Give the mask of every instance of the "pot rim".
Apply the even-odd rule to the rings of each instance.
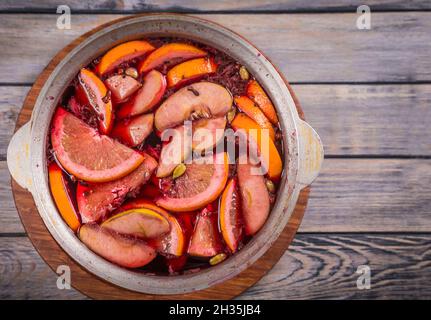
[[[211,21],[179,14],[153,14],[134,16],[115,22],[93,34],[70,51],[56,67],[45,83],[36,101],[31,120],[32,124],[30,154],[33,184],[38,187],[33,194],[38,210],[51,234],[66,253],[82,266],[98,277],[125,288],[140,292],[155,294],[176,294],[201,290],[234,277],[244,270],[264,254],[278,237],[287,223],[298,199],[300,187],[296,180],[300,160],[298,156],[299,142],[296,136],[290,133],[298,132],[297,125],[299,118],[293,98],[283,78],[269,60],[255,47],[241,36]],[[67,226],[58,213],[49,191],[46,163],[46,141],[48,134],[49,123],[58,100],[59,94],[51,101],[47,99],[54,90],[60,91],[55,85],[61,72],[70,61],[100,38],[120,29],[135,24],[156,23],[169,23],[173,24],[177,23],[199,28],[203,31],[224,36],[250,55],[254,55],[265,70],[269,71],[265,77],[253,66],[231,53],[226,52],[245,65],[251,71],[266,90],[274,103],[280,118],[284,143],[287,147],[284,154],[284,170],[282,179],[276,202],[267,221],[264,226],[243,249],[236,253],[233,257],[218,265],[195,273],[170,277],[146,275],[117,266],[107,261],[88,249]],[[230,51],[203,39],[196,40],[205,43],[224,51]],[[274,93],[274,86],[268,87],[271,82],[277,85],[278,93]],[[149,37],[142,31],[140,38]],[[196,39],[186,34],[182,37]],[[115,45],[115,41],[111,41],[110,46]],[[63,82],[64,87],[70,82]],[[285,104],[289,107],[281,109]],[[127,41],[122,37],[121,42]]]

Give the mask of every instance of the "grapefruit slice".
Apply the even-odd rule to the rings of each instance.
[[[123,210],[130,210],[138,208],[144,208],[155,211],[161,215],[168,220],[170,227],[170,232],[160,238],[152,240],[151,243],[157,250],[159,252],[166,255],[180,256],[184,254],[185,250],[185,236],[182,228],[178,220],[172,215],[149,200],[143,199],[136,199],[125,204],[120,208]]]
[[[94,73],[87,69],[82,68],[78,77],[79,83],[77,87],[77,96],[82,104],[89,104],[97,114],[99,121],[99,130],[104,134],[108,134],[112,128],[113,120],[112,102],[108,94],[108,90],[105,85]]]
[[[237,171],[243,217],[245,226],[245,231],[247,235],[253,235],[259,231],[269,216],[270,208],[270,197],[265,182],[264,176],[252,173],[253,165],[249,163],[245,155],[241,155],[238,160]]]
[[[50,189],[56,205],[62,217],[71,229],[75,232],[77,231],[81,223],[80,222],[79,214],[77,212],[73,203],[70,198],[67,181],[63,172],[61,168],[55,163],[51,163],[48,168]]]
[[[139,73],[144,73],[149,71],[161,65],[170,61],[186,60],[196,58],[203,57],[208,54],[204,51],[199,49],[191,45],[180,43],[170,43],[162,46],[155,50],[140,64],[139,69]]]
[[[56,158],[69,173],[82,180],[93,182],[102,182],[114,180],[123,177],[132,171],[144,161],[144,157],[139,153],[106,136],[100,134],[95,130],[73,115],[62,108],[58,108],[54,116],[51,131],[51,139]]]
[[[107,260],[121,266],[129,268],[136,268],[144,266],[153,260],[156,256],[156,251],[143,240],[126,236],[102,227],[95,223],[92,223],[81,226],[78,235],[80,239],[87,247]]]
[[[77,200],[78,208],[84,222],[99,221],[107,216],[110,212],[119,207],[128,194],[136,194],[140,187],[150,179],[151,175],[157,166],[157,163],[151,156],[144,154],[144,161],[138,168],[128,175],[120,179],[109,182],[84,185],[78,182],[77,193]]]
[[[171,188],[160,198],[156,200],[156,204],[170,211],[177,212],[192,211],[203,207],[217,199],[224,188],[228,177],[228,157],[226,153],[217,153],[217,154],[205,157],[198,162],[195,160],[190,164],[186,164],[186,170],[184,174],[171,182]]]
[[[221,197],[220,203],[219,216],[219,223],[222,235],[225,242],[228,247],[232,253],[236,252],[240,241],[243,235],[243,226],[241,216],[241,201],[238,190],[237,181],[236,179],[231,179],[228,183]]]
[[[159,237],[169,232],[170,228],[168,220],[156,212],[155,211],[143,208],[133,209],[121,212],[113,216],[104,222],[103,222],[101,226],[122,234],[131,235],[139,238],[148,239]]]
[[[217,213],[205,207],[198,215],[196,221],[195,227],[190,242],[188,250],[188,254],[192,256],[206,258],[212,257],[216,255],[221,252],[223,248],[219,234],[217,228]]]
[[[119,45],[109,50],[101,59],[97,66],[97,70],[100,75],[105,74],[111,71],[116,67],[125,62],[142,56],[151,51],[155,49],[151,44],[145,41],[130,41]]]

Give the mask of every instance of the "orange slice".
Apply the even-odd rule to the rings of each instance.
[[[278,181],[281,175],[282,169],[282,161],[279,153],[273,141],[269,138],[265,139],[263,136],[262,128],[253,120],[243,113],[238,113],[234,119],[231,124],[235,131],[244,130],[247,135],[248,139],[253,139],[256,144],[264,166],[266,167],[268,176],[272,181]],[[266,149],[263,144],[267,141],[268,143],[268,152],[261,152]]]
[[[272,124],[277,125],[278,123],[278,118],[274,107],[270,99],[260,85],[256,80],[250,80],[247,86],[247,96],[253,100],[261,109],[262,111],[271,122]]]
[[[208,54],[206,52],[195,47],[191,45],[180,43],[170,43],[166,44],[155,50],[140,64],[139,69],[139,73],[144,73],[149,71],[163,64],[173,60],[187,60],[206,56]]]
[[[81,225],[78,213],[77,213],[68,193],[67,182],[61,168],[55,163],[51,163],[48,169],[49,179],[49,183],[51,191],[53,197],[60,214],[65,221],[72,230],[76,232]]]
[[[151,44],[145,41],[131,41],[119,45],[109,50],[101,59],[97,66],[97,70],[100,75],[103,75],[111,71],[116,67],[125,62],[142,56],[155,49]]]
[[[197,59],[190,60],[177,65],[168,71],[167,75],[168,87],[178,86],[193,79],[195,79],[207,74],[215,73],[217,70],[217,64],[215,63],[213,58],[199,58]]]
[[[234,98],[235,103],[240,110],[242,111],[257,123],[260,127],[264,129],[268,129],[270,137],[274,142],[275,136],[275,132],[273,127],[271,123],[259,107],[249,98],[245,96],[239,96]]]

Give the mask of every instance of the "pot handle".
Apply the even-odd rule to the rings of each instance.
[[[301,185],[301,189],[311,184],[315,180],[319,173],[321,168],[324,157],[324,153],[323,146],[322,142],[319,136],[313,128],[306,122],[300,119],[298,127],[300,140],[299,141],[299,159],[300,159],[298,172],[298,176],[297,181]]]
[[[7,165],[10,173],[15,181],[22,187],[26,189],[31,192],[32,184],[32,180],[30,158],[30,141],[31,123],[27,122],[26,124],[22,126],[19,130],[15,132],[8,146],[7,153]]]

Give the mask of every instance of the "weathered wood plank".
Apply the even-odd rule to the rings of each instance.
[[[326,159],[321,174],[313,185],[305,215],[299,230],[301,232],[431,232],[431,166],[431,160],[393,159]],[[9,183],[0,184],[0,233],[15,232],[22,232],[22,227],[15,209]],[[0,175],[1,181],[8,181],[9,178],[5,162],[0,162]]]
[[[357,30],[356,25],[357,14],[349,14],[243,14],[234,16],[222,14],[199,15],[222,24],[245,36],[259,47],[281,70],[291,82],[407,82],[431,80],[431,61],[428,56],[431,51],[431,12],[391,12],[372,14],[372,30]],[[72,15],[72,30],[60,30],[56,28],[57,14],[9,14],[1,16],[0,25],[0,37],[3,43],[7,43],[0,52],[0,83],[32,83],[54,54],[75,38],[96,26],[108,21],[121,17],[123,15]]]
[[[32,245],[27,237],[0,237],[0,299],[81,299],[85,299],[85,296],[73,289],[69,290],[59,290],[56,285],[57,278],[55,274],[42,259]],[[71,280],[73,283],[73,274]]]
[[[13,134],[18,115],[24,101],[25,97],[29,91],[30,87],[10,87],[0,86],[0,159],[4,160],[6,157],[7,147],[11,138]]]
[[[325,154],[333,156],[345,155],[412,156],[431,156],[431,131],[428,126],[431,121],[431,85],[382,85],[378,86],[368,85],[293,85],[294,89],[306,114],[307,121],[315,128],[321,137],[324,144]],[[15,126],[15,122],[25,96],[29,89],[28,87],[0,87],[0,159],[5,159],[7,146]]]
[[[294,89],[304,110],[308,122],[316,129],[323,141],[326,155],[408,155],[412,156],[431,155],[431,131],[429,127],[431,120],[431,86],[427,85],[356,85],[352,86],[340,85],[294,85]]]
[[[325,159],[321,173],[313,185],[306,212],[299,231],[304,232],[358,232],[377,231],[389,232],[393,231],[424,232],[431,231],[431,160],[361,159]]]
[[[11,188],[10,177],[6,162],[7,161],[0,161],[0,226],[0,233],[20,233],[24,232],[24,230],[15,205],[13,196]],[[1,243],[1,237],[0,240]]]
[[[284,255],[277,265],[259,282],[240,297],[244,299],[428,299],[431,295],[431,235],[297,235],[291,247]],[[358,290],[356,283],[359,276],[356,272],[359,265],[368,265],[371,270],[371,290]]]
[[[344,10],[355,11],[357,7],[364,4],[368,5],[374,10],[410,10],[427,9],[431,8],[430,2],[426,0],[413,0],[409,1],[389,0],[346,0],[342,1],[332,0],[303,1],[301,0],[242,0],[238,1],[222,0],[215,1],[205,0],[148,0],[144,1],[140,0],[121,1],[105,0],[90,1],[70,0],[66,3],[72,10],[78,12],[82,11],[103,12],[152,12],[157,11],[180,12],[223,11],[242,12],[240,11],[255,12],[280,11],[298,12],[338,11]],[[5,12],[12,11],[28,12],[41,11],[55,12],[59,2],[51,0],[25,1],[27,0],[3,0],[0,4],[0,10]]]
[[[239,299],[373,299],[431,299],[431,234],[413,235],[303,235],[299,234],[277,265],[256,285],[241,295]],[[86,297],[74,290],[58,290],[56,286],[56,275],[41,259],[27,238],[13,238],[5,237],[0,239],[0,299],[81,299]],[[359,265],[368,265],[371,269],[371,290],[358,290],[356,286],[358,275],[356,271]]]
[[[242,12],[240,11],[255,12],[280,11],[299,12],[332,11],[339,11],[344,10],[355,11],[358,6],[365,4],[369,6],[374,10],[407,10],[430,9],[431,5],[429,1],[425,0],[402,1],[396,0],[321,0],[306,2],[299,0],[242,0],[238,1],[222,0],[215,1],[205,0],[156,0],[145,1],[139,0],[121,1],[101,0],[84,2],[77,0],[70,0],[66,2],[73,11],[110,12],[179,12],[223,11]],[[31,1],[19,0],[5,0],[0,3],[0,10],[4,12],[13,11],[25,12],[44,11],[55,11],[58,5],[58,1],[48,0]]]

